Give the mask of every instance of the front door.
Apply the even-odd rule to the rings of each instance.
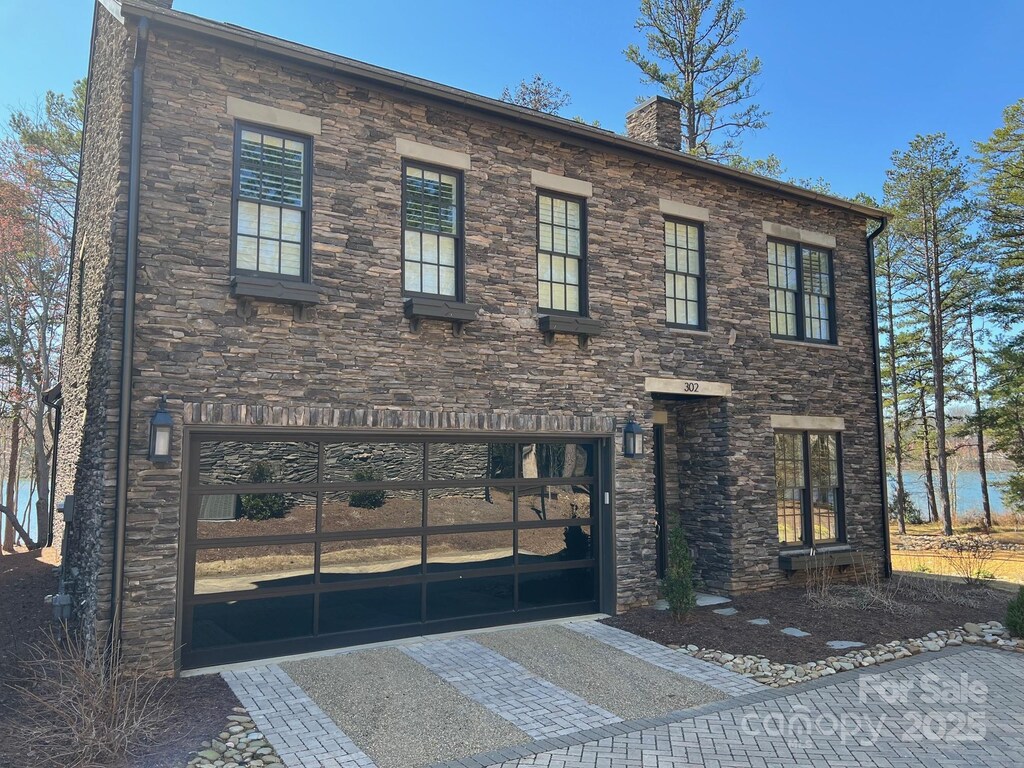
[[[656,565],[658,578],[664,578],[667,565],[667,541],[666,508],[664,481],[664,427],[660,425],[654,425],[654,473],[657,535],[656,544]]]

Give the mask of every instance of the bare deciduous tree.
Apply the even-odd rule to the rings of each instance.
[[[524,79],[512,90],[507,87],[502,91],[501,100],[549,114],[558,114],[562,108],[571,103],[571,98],[569,94],[538,73],[528,80]]]

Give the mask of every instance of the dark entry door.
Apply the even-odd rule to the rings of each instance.
[[[517,437],[489,441],[442,437],[368,440],[363,437],[281,434],[194,435],[191,442],[182,613],[183,665],[192,667],[421,634],[598,611],[602,537],[603,453],[607,446],[596,440]]]
[[[666,506],[664,479],[664,427],[660,425],[654,425],[654,473],[657,535],[656,542],[656,565],[658,578],[664,578],[667,566],[667,529]]]

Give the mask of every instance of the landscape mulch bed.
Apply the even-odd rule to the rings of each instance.
[[[24,659],[31,657],[33,647],[46,641],[47,633],[56,629],[50,608],[44,604],[44,597],[56,591],[56,579],[53,572],[56,557],[52,549],[39,552],[20,552],[0,556],[0,746],[0,768],[40,768],[38,760],[21,749],[8,748],[19,743],[14,726],[27,703],[14,687],[25,675]],[[219,674],[201,677],[170,679],[160,682],[162,698],[161,712],[166,713],[169,726],[156,743],[150,746],[125,768],[179,768],[185,764],[190,753],[200,748],[201,742],[215,736],[222,730],[239,702]]]
[[[693,645],[739,655],[759,655],[779,663],[804,663],[846,653],[830,649],[825,643],[832,640],[856,641],[870,645],[925,636],[930,632],[962,626],[966,622],[1003,621],[1011,595],[995,589],[950,585],[948,589],[955,591],[967,605],[935,598],[935,593],[909,586],[898,591],[899,604],[894,610],[866,609],[846,605],[831,608],[812,604],[805,588],[795,587],[737,596],[729,604],[698,608],[677,621],[669,611],[641,607],[603,621],[608,624],[663,644],[679,646]],[[810,633],[809,637],[798,638],[781,634],[780,629],[794,627]],[[737,608],[736,615],[726,616],[714,613],[714,608]],[[759,626],[747,622],[757,618],[768,618],[771,625]]]

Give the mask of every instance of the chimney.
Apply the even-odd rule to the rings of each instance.
[[[662,96],[655,96],[628,112],[626,116],[626,132],[630,138],[652,144],[667,149],[679,151],[681,143],[681,111],[682,105],[678,102]]]

